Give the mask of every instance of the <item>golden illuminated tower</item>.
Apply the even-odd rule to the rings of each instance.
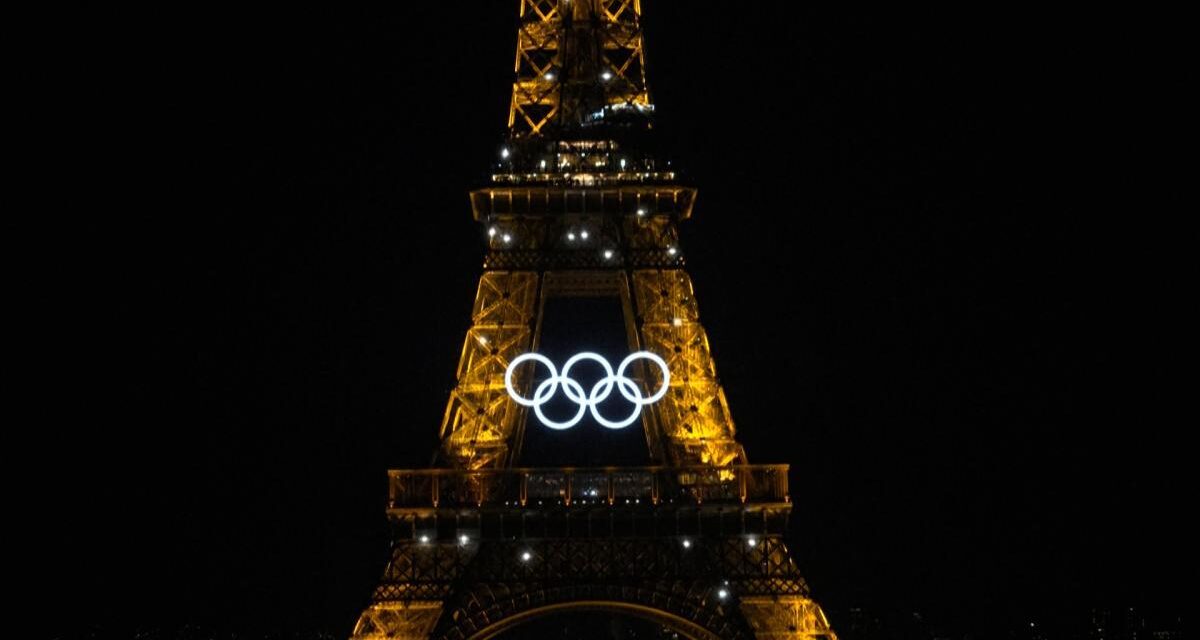
[[[390,471],[389,517],[395,530],[392,557],[353,638],[486,638],[516,632],[526,623],[565,612],[600,611],[651,621],[661,629],[690,638],[835,638],[781,537],[791,512],[786,465],[750,465],[741,447],[712,361],[675,226],[690,216],[695,195],[660,158],[650,133],[655,108],[646,85],[640,0],[522,0],[509,128],[489,186],[470,193],[473,215],[481,224],[489,247],[458,369],[458,382],[447,404],[436,465],[431,469]],[[666,384],[662,399],[647,404],[630,427],[619,434],[592,421],[559,431],[527,405],[557,392],[545,369],[531,363],[509,368],[518,355],[549,352],[575,341],[586,352],[609,335],[610,357],[645,351],[662,358],[667,375],[645,361],[629,368],[625,382],[580,384],[575,403],[585,418],[585,395],[648,399]],[[613,466],[606,456],[632,453],[645,458],[645,464]]]

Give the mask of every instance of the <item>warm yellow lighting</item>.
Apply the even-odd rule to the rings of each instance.
[[[533,568],[531,549],[483,541],[479,527],[501,502],[507,517],[599,509],[591,505],[637,505],[641,516],[670,516],[677,506],[700,505],[707,512],[749,512],[787,516],[787,469],[764,470],[747,468],[678,248],[676,223],[690,216],[695,190],[674,184],[671,166],[585,129],[590,124],[653,113],[645,80],[639,1],[522,0],[507,132],[515,150],[502,140],[491,188],[471,193],[473,214],[484,226],[490,247],[443,421],[436,468],[392,475],[388,516],[404,519],[379,595],[355,628],[354,640],[442,635],[501,635],[521,615],[535,615],[514,597],[494,598],[484,620],[460,606],[476,582],[515,559],[529,569],[512,575],[512,585],[537,589],[546,578],[569,586],[593,573],[592,563],[581,574],[554,540],[542,547],[548,561]],[[506,365],[539,344],[546,296],[576,293],[620,294],[630,343],[663,355],[671,370],[640,366],[627,382],[609,382],[612,396],[643,394],[661,385],[664,396],[644,413],[650,455],[663,467],[578,472],[574,468],[548,472],[547,482],[517,468],[530,411],[510,396]],[[780,539],[757,551],[757,535],[742,531],[743,545],[702,536],[706,549],[691,556],[699,531],[678,532],[657,542],[679,544],[674,562],[710,563],[736,573],[731,580],[710,579],[697,589],[686,581],[665,588],[684,608],[730,609],[713,620],[724,626],[731,615],[755,637],[837,640],[816,604],[795,592],[805,590]],[[589,525],[587,535],[571,542],[616,581],[629,566],[640,576],[638,546],[608,545]],[[538,399],[541,377],[525,365],[518,383],[526,398]],[[709,637],[709,629],[679,618],[688,637]],[[437,533],[428,517],[447,523],[453,518],[460,535]],[[590,228],[603,217],[599,252],[590,243]],[[589,84],[596,96],[580,96],[578,82]],[[560,273],[569,264],[591,272]],[[630,493],[649,498],[646,511]],[[632,208],[638,220],[618,219]],[[559,67],[569,78],[557,83]]]

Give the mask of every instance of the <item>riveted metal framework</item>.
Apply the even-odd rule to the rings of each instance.
[[[786,465],[750,465],[736,435],[686,266],[676,225],[691,216],[697,191],[682,182],[649,141],[653,108],[646,82],[639,0],[521,0],[509,134],[488,185],[469,194],[473,213],[488,244],[473,311],[441,429],[435,468],[391,472],[388,515],[394,529],[393,555],[353,638],[489,638],[538,615],[571,610],[602,610],[644,617],[688,638],[836,638],[810,593],[783,539],[792,509]],[[641,413],[653,467],[527,468],[520,465],[527,411],[508,397],[503,377],[512,359],[538,347],[544,306],[550,297],[613,297],[621,302],[629,349],[659,353],[671,372],[668,394]],[[660,381],[635,370],[630,376],[647,395]],[[516,371],[516,385],[530,389],[532,371]]]
[[[390,472],[389,515],[398,532],[391,560],[370,607],[360,619],[355,638],[425,637],[442,638],[485,637],[514,618],[555,607],[583,603],[592,608],[642,607],[662,614],[657,620],[691,638],[833,637],[782,539],[791,509],[786,465],[669,466],[592,469],[518,468],[489,470],[433,469]]]
[[[589,122],[602,117],[604,111],[627,109],[641,110],[652,108],[646,83],[640,0],[581,0],[570,2],[555,0],[521,0],[520,20],[509,121],[510,134],[515,137],[541,134],[558,123],[570,126]]]

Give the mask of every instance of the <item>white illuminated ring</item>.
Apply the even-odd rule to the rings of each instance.
[[[511,361],[505,373],[505,384],[510,397],[521,406],[532,407],[543,424],[552,429],[563,430],[576,426],[588,410],[597,422],[608,429],[620,429],[631,425],[640,415],[642,407],[656,402],[666,395],[670,378],[668,365],[661,357],[648,351],[641,351],[630,354],[623,360],[615,373],[607,360],[600,355],[592,352],[582,352],[568,359],[560,374],[549,358],[533,352],[520,355]],[[660,388],[648,398],[642,396],[640,388],[625,373],[630,364],[641,359],[651,360],[661,369],[663,378]],[[537,385],[532,398],[522,397],[513,386],[512,378],[517,366],[531,360],[543,365],[550,371],[550,377]],[[544,415],[541,407],[557,393],[560,384],[567,399],[577,404],[579,409],[571,419],[564,421],[551,420]],[[614,388],[634,406],[631,414],[621,421],[610,421],[599,413],[598,405],[610,396]],[[569,376],[572,367],[584,360],[599,363],[605,374],[585,396],[583,386]]]

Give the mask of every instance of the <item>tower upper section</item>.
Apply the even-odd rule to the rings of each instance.
[[[716,372],[684,262],[677,224],[690,217],[697,190],[681,182],[655,146],[652,129],[654,110],[646,84],[640,0],[522,0],[508,137],[499,149],[490,185],[471,191],[472,214],[484,226],[487,249],[471,331],[465,341],[457,387],[448,405],[442,429],[444,459],[452,466],[479,469],[526,464],[522,455],[528,411],[509,394],[508,366],[524,353],[559,350],[565,362],[577,343],[624,358],[627,353],[647,350],[666,361],[661,383],[647,367],[637,382],[646,398],[666,384],[669,392],[641,415],[650,459],[660,464],[723,466],[745,461]],[[542,386],[533,386],[534,370],[526,367],[514,379],[527,398]],[[553,444],[545,447],[531,440],[529,451],[555,451]],[[619,302],[620,312],[607,313],[605,300]],[[584,464],[560,459],[535,464]]]
[[[508,124],[509,134],[491,178],[494,184],[555,184],[579,186],[672,181],[675,174],[660,162],[649,135],[655,110],[646,82],[640,0],[521,0],[514,78]]]
[[[593,129],[609,127],[616,123],[635,128],[649,128],[649,116],[653,109],[645,79],[643,40],[640,19],[640,0],[522,0],[509,128],[513,138],[542,135],[553,138],[585,136]]]

